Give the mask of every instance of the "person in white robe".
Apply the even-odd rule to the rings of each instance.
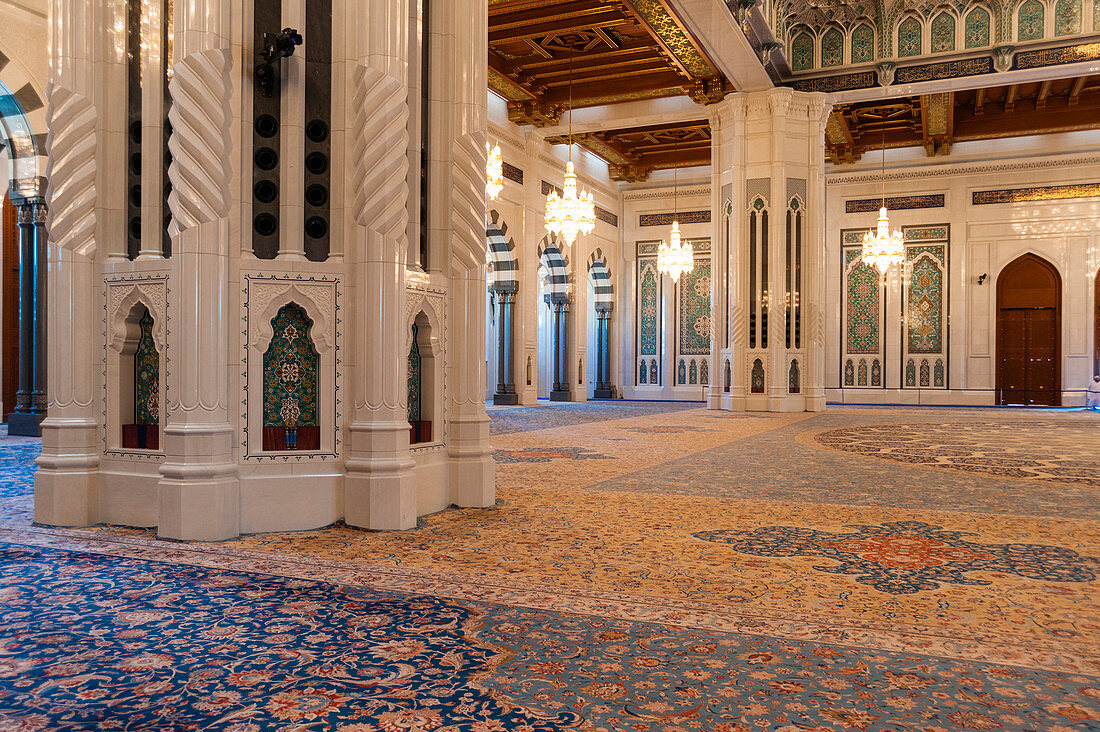
[[[1100,374],[1094,376],[1086,391],[1086,408],[1093,410],[1100,410]]]

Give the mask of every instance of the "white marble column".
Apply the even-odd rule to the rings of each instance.
[[[487,103],[487,6],[482,0],[453,0],[433,5],[433,29],[441,31],[446,41],[433,75],[445,82],[432,85],[434,102],[437,88],[442,104],[433,104],[433,119],[440,117],[438,129],[449,131],[443,142],[447,149],[432,157],[449,157],[449,216],[447,220],[451,278],[452,368],[449,449],[451,502],[460,506],[489,506],[495,502],[495,471],[489,438],[489,422],[485,407],[485,354],[486,226],[485,182]]]
[[[731,190],[730,276],[724,287],[730,315],[732,392],[720,402],[729,408],[765,411],[818,411],[824,409],[825,223],[824,178],[824,129],[832,104],[826,95],[778,88],[729,97],[713,115],[714,155],[712,190]],[[750,205],[758,194],[767,197],[767,281],[757,278],[756,293],[760,316],[756,323],[757,343],[752,348],[749,336]],[[787,293],[787,214],[789,202],[798,196],[802,222],[801,291]],[[801,342],[786,343],[787,298],[801,303]],[[758,358],[767,370],[763,393],[751,393],[751,367]],[[793,393],[789,390],[789,373],[793,361],[798,360],[799,390]],[[712,197],[712,220],[723,222],[722,196]],[[719,360],[711,378],[716,386],[724,380],[724,359]],[[723,296],[715,296],[712,317],[722,323]],[[767,346],[763,339],[763,318],[765,311],[768,323]],[[715,251],[721,251],[721,231],[716,227]]]
[[[175,0],[175,74],[170,84],[172,133],[169,144],[173,159],[168,173],[173,187],[168,203],[178,231],[171,259],[171,310],[178,314],[169,333],[169,349],[183,356],[175,360],[168,376],[164,434],[165,460],[161,468],[158,536],[175,539],[220,540],[239,535],[239,483],[235,452],[235,434],[229,420],[229,333],[238,329],[236,314],[229,309],[230,193],[232,147],[230,142],[231,104],[234,93],[229,0]]]
[[[345,257],[351,265],[349,328],[357,335],[348,365],[353,403],[346,444],[345,474],[345,519],[349,524],[366,528],[395,530],[415,528],[417,513],[417,484],[409,448],[410,432],[407,410],[407,381],[405,287],[408,229],[408,92],[407,88],[409,11],[406,0],[347,0],[334,6],[334,17],[343,19],[344,27],[359,30],[348,37],[345,85],[348,135],[344,154],[348,173],[347,190],[354,191],[345,224],[351,235]]]
[[[97,109],[97,103],[109,97],[95,71],[111,61],[103,55],[109,47],[106,28],[113,27],[110,4],[80,0],[52,0],[50,10],[50,44],[52,49],[47,97],[49,203],[48,284],[48,380],[51,396],[46,419],[41,423],[43,446],[35,479],[34,517],[37,523],[75,527],[98,522],[97,491],[99,456],[98,411],[95,366],[98,361],[94,336],[100,311],[95,299],[97,245],[112,238],[125,236],[120,216],[111,231],[104,212],[110,201],[102,193],[112,172],[96,162],[109,156],[109,114]]]

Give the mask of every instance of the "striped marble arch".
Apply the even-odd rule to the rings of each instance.
[[[518,263],[515,253],[515,244],[513,239],[507,235],[508,228],[497,210],[489,210],[490,222],[487,227],[487,242],[490,267],[489,286],[493,288],[510,288],[514,290],[518,283]]]
[[[605,257],[601,250],[597,249],[590,257],[588,263],[589,275],[593,283],[596,304],[611,303],[614,299],[614,290],[610,272],[607,266]]]
[[[3,136],[2,143],[7,153],[9,170],[7,171],[12,198],[26,198],[44,195],[46,188],[44,175],[45,167],[46,110],[44,100],[34,87],[28,74],[19,63],[13,62],[0,50],[0,132]]]
[[[548,294],[552,300],[560,300],[569,296],[570,279],[567,260],[560,249],[555,236],[551,234],[543,238],[537,249],[539,260],[544,263],[549,272],[549,279],[550,285]]]

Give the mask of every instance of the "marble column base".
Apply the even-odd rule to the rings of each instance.
[[[8,434],[12,436],[22,436],[41,437],[41,430],[40,426],[46,415],[43,413],[14,411],[9,413],[8,422]]]
[[[519,402],[518,394],[514,392],[506,393],[498,392],[493,395],[493,405],[517,405]]]
[[[449,471],[450,500],[453,505],[464,507],[488,507],[495,504],[495,469],[490,442],[488,417],[483,411],[480,415],[460,416],[453,418],[450,426]]]
[[[216,541],[234,538],[240,535],[240,488],[237,465],[233,460],[234,433],[228,424],[199,424],[169,425],[163,430],[165,461],[160,468],[161,478],[158,483],[159,501],[157,534],[159,538],[182,540]]]
[[[593,396],[594,399],[615,399],[615,390],[611,387],[607,388],[598,388],[594,389]]]
[[[400,423],[355,422],[349,425],[344,484],[344,506],[345,522],[350,525],[373,530],[404,530],[416,528],[417,515],[417,480],[414,472],[415,464],[408,452],[410,434],[408,422]]]
[[[35,475],[34,506],[34,520],[36,524],[67,527],[89,526],[98,523],[98,484],[99,450],[96,426],[83,420],[65,420],[52,419],[42,422],[43,451],[37,462],[39,467]]]
[[[570,391],[566,390],[553,390],[550,394],[550,401],[567,402],[572,401],[572,396]]]

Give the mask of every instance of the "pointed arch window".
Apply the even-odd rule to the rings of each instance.
[[[793,39],[791,47],[791,67],[793,71],[806,71],[813,69],[814,57],[814,40],[812,35],[807,32],[801,32]]]
[[[273,330],[272,340],[263,358],[263,451],[306,450],[320,450],[320,433],[318,417],[318,398],[319,356],[311,337],[313,322],[302,307],[294,303],[289,303],[281,308],[271,322]]]
[[[874,59],[874,31],[871,25],[865,23],[859,26],[852,32],[851,43],[851,64],[872,62]]]
[[[974,7],[965,17],[965,47],[969,49],[990,46],[991,30],[991,16],[988,10],[982,7]]]
[[[917,56],[921,54],[922,50],[922,29],[920,23],[915,16],[909,16],[902,21],[898,27],[898,57],[904,57]]]
[[[1060,36],[1076,34],[1081,32],[1081,0],[1058,0],[1054,8],[1055,30],[1055,35]]]
[[[933,53],[939,53],[955,50],[955,44],[956,25],[954,16],[946,10],[934,17],[931,26],[931,49]]]
[[[123,358],[133,363],[123,363],[120,370],[124,376],[133,378],[128,388],[123,384],[122,393],[132,401],[123,408],[122,448],[159,450],[160,376],[160,356],[153,337],[154,319],[146,307],[140,306],[137,316],[137,337],[123,346]]]
[[[1039,40],[1043,38],[1045,21],[1045,8],[1040,0],[1026,0],[1019,8],[1017,20],[1017,41]]]
[[[828,30],[824,35],[822,39],[822,67],[840,66],[843,62],[843,48],[844,42],[843,35],[838,28],[834,27]]]

